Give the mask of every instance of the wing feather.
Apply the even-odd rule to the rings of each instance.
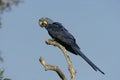
[[[53,39],[58,40],[70,46],[73,46],[74,45],[78,47],[79,49],[79,47],[76,43],[76,41],[74,37],[67,31],[69,30],[67,30],[60,24],[54,24],[52,25],[50,26],[52,27],[49,26],[48,32],[51,36]]]

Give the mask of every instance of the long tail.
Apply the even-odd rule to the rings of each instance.
[[[78,49],[74,51],[78,53],[75,53],[79,55],[92,67],[96,72],[98,70],[99,71],[103,74],[106,74],[101,70],[91,61],[79,50]]]

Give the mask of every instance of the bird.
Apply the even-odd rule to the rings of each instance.
[[[61,44],[61,45],[65,47],[66,50],[76,55],[78,55],[82,57],[95,71],[98,71],[102,73],[102,74],[106,74],[101,70],[87,57],[86,57],[80,49],[81,48],[77,45],[76,40],[72,34],[60,23],[59,22],[55,22],[51,19],[47,17],[43,17],[41,18],[40,18],[38,22],[40,26],[40,27],[44,28],[43,27],[48,31],[48,33],[52,38],[54,40]]]

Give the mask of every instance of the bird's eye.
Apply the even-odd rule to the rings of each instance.
[[[41,27],[46,27],[48,25],[47,21],[41,21],[40,24]]]

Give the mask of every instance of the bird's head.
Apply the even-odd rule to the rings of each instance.
[[[51,18],[44,17],[40,19],[39,20],[39,25],[42,27],[47,27],[48,25],[53,23],[53,20],[49,19]]]

